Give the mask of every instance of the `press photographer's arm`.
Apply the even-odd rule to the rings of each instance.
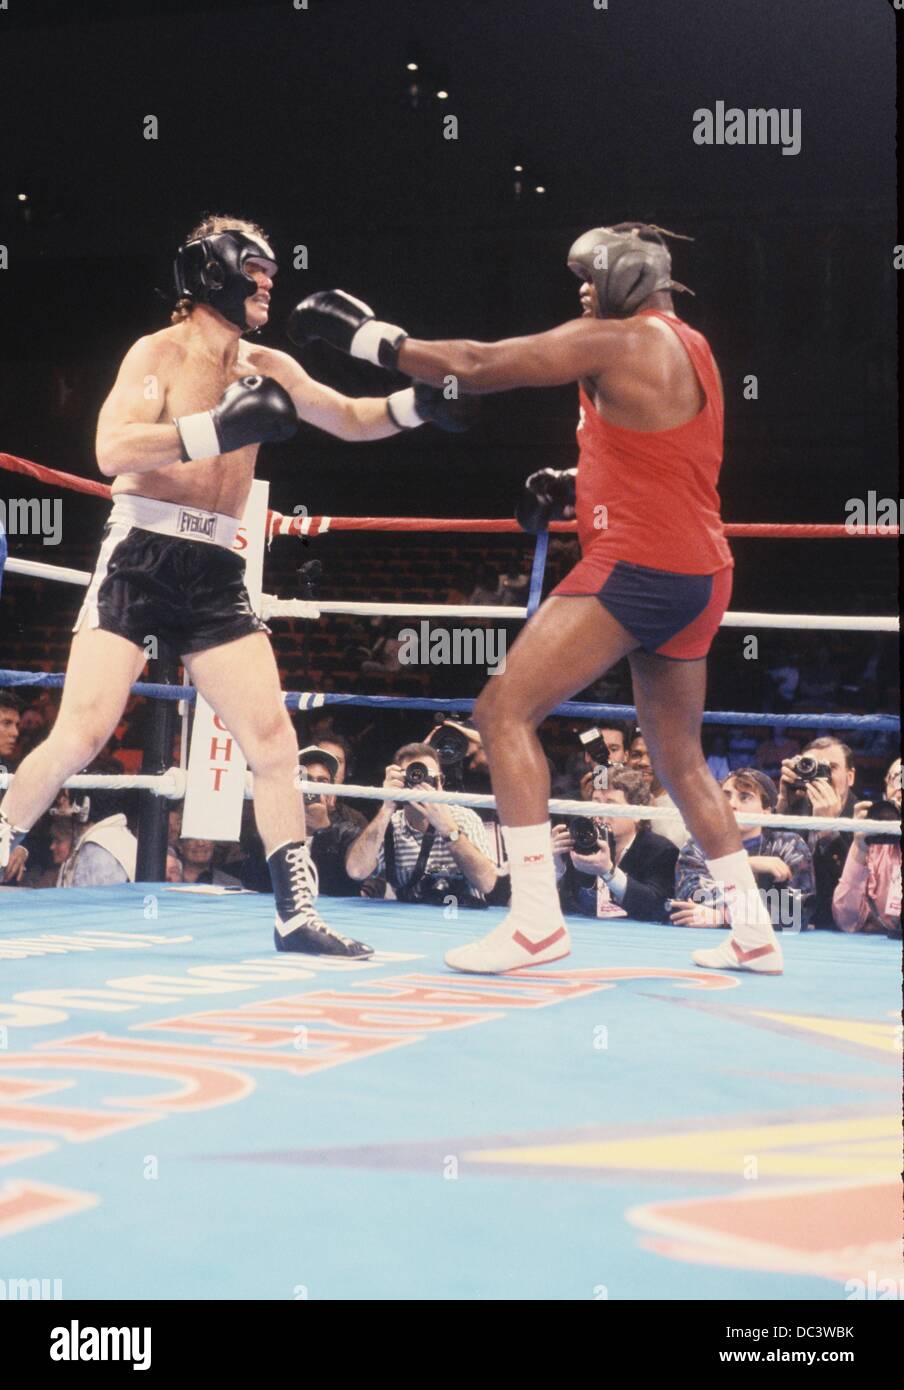
[[[375,817],[352,843],[346,853],[345,868],[350,878],[359,881],[365,880],[376,871],[380,849],[396,805],[391,799],[382,803]],[[383,789],[403,789],[405,784],[404,773],[398,765],[392,764],[386,768]]]

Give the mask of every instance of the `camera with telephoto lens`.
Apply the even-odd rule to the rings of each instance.
[[[895,802],[884,800],[870,803],[867,812],[867,819],[896,822],[900,819],[901,813]],[[885,834],[877,832],[865,835],[865,840],[868,845],[881,844],[900,844],[900,835],[896,832]]]
[[[818,779],[831,780],[831,768],[828,764],[820,762],[815,758],[806,754],[802,754],[793,761],[793,769],[797,779],[794,790],[801,790],[811,783]]]
[[[425,874],[418,882],[410,885],[407,890],[399,894],[402,900],[433,906],[448,906],[450,900],[454,900],[457,906],[464,909],[484,909],[487,905],[482,897],[475,895],[466,878],[461,876],[438,874]]]
[[[575,816],[569,819],[568,827],[573,843],[574,851],[580,855],[587,856],[594,854],[599,847],[600,839],[596,823],[588,817]]]
[[[568,827],[573,843],[574,852],[585,857],[595,854],[599,850],[602,840],[606,841],[614,863],[614,838],[609,827],[600,828],[592,818],[576,816],[568,820]]]
[[[444,784],[451,790],[463,790],[464,780],[464,763],[470,749],[470,742],[466,735],[449,723],[443,723],[431,736],[427,741],[435,751],[443,773]]]
[[[412,761],[404,771],[404,786],[410,790],[426,784],[436,789],[439,779],[431,775],[426,764],[419,761]]]

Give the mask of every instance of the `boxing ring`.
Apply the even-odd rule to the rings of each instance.
[[[0,1251],[6,1271],[60,1279],[64,1297],[315,1299],[845,1299],[888,1279],[904,1290],[900,1248],[900,945],[885,938],[785,931],[783,978],[701,971],[690,964],[690,951],[713,941],[706,930],[569,917],[574,951],[560,966],[509,977],[466,977],[443,970],[443,952],[500,920],[502,908],[478,914],[366,899],[323,899],[329,924],[376,947],[367,962],[273,954],[270,896],[143,882],[119,888],[0,892]],[[538,539],[525,609],[265,600],[267,616],[313,616],[312,611],[518,619],[539,602],[547,547]],[[894,731],[899,721],[887,715],[803,715],[710,711],[707,723]],[[461,713],[470,701],[294,691],[285,696],[293,711],[340,705]],[[137,777],[71,779],[73,785],[114,785],[177,800],[185,790],[182,767]],[[85,583],[88,575],[12,558],[7,574]],[[59,685],[60,673],[0,670],[0,687]],[[807,615],[728,614],[734,626],[800,626]],[[191,688],[140,682],[134,689],[156,703],[194,698]],[[326,519],[270,517],[271,531],[318,535]],[[561,714],[623,719],[630,707],[569,702]],[[489,798],[419,790],[407,796],[482,806]],[[332,529],[380,529],[380,519],[331,519]],[[509,523],[449,522],[434,529],[513,529]],[[383,789],[345,785],[337,793],[380,800]],[[864,631],[864,619],[837,617],[816,622]],[[894,632],[896,620],[872,618],[872,631]],[[586,811],[586,803],[552,802],[553,808]],[[819,829],[854,824],[818,818]]]

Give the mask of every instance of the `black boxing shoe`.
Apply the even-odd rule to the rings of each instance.
[[[373,955],[373,948],[356,940],[344,937],[321,920],[314,905],[318,887],[317,872],[305,842],[289,842],[272,853],[267,860],[276,902],[276,925],[274,933],[274,943],[277,951],[336,956],[353,959],[363,959]]]

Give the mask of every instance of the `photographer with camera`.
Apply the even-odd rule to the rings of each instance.
[[[497,870],[488,854],[485,830],[480,818],[469,808],[433,803],[406,802],[399,809],[392,800],[385,801],[370,824],[353,841],[347,851],[345,865],[350,878],[361,881],[375,872],[386,877],[398,900],[444,905],[450,896],[456,898],[460,907],[485,908],[485,896],[496,884]],[[437,749],[427,743],[411,743],[400,748],[386,770],[383,786],[388,790],[426,786],[437,789],[444,786]]]
[[[809,847],[802,836],[787,829],[745,825],[739,828],[759,892],[766,894],[766,903],[775,930],[789,924],[801,930],[808,926],[815,906],[813,862]],[[669,905],[670,920],[677,926],[712,927],[728,926],[723,896],[708,870],[703,852],[693,840],[689,840],[678,857],[674,898]],[[775,810],[779,794],[772,779],[756,768],[739,768],[723,781],[722,787],[733,813],[770,817]],[[778,896],[774,907],[769,894]]]
[[[615,817],[571,817],[567,823],[554,825],[552,835],[560,901],[564,912],[575,912],[594,917],[626,916],[641,921],[666,921],[664,902],[672,893],[677,850],[669,840],[653,831],[648,821]],[[608,787],[594,786],[590,801],[646,807],[652,801],[648,783],[641,773],[619,766],[607,767]]]
[[[901,895],[902,861],[901,840],[896,831],[888,835],[874,834],[854,834],[841,877],[834,891],[832,907],[835,926],[847,933],[885,934],[893,938],[901,938]],[[889,767],[884,783],[885,799],[879,802],[857,802],[854,808],[855,819],[900,820],[902,796],[901,761],[899,757]]]
[[[472,726],[455,717],[448,717],[430,731],[424,740],[438,754],[443,784],[449,790],[490,794],[492,790],[488,761],[479,732]],[[486,896],[487,905],[506,906],[510,903],[511,889],[506,849],[496,809],[482,808],[475,812],[483,824],[486,840],[486,851],[497,872],[496,885]]]
[[[809,742],[799,756],[783,760],[776,811],[783,815],[804,815],[818,817],[853,817],[856,799],[853,789],[855,774],[852,750],[836,738],[825,735]],[[816,888],[816,907],[813,916],[813,927],[831,929],[834,925],[832,906],[834,892],[840,879],[853,837],[851,832],[829,830],[801,832],[812,853]]]

